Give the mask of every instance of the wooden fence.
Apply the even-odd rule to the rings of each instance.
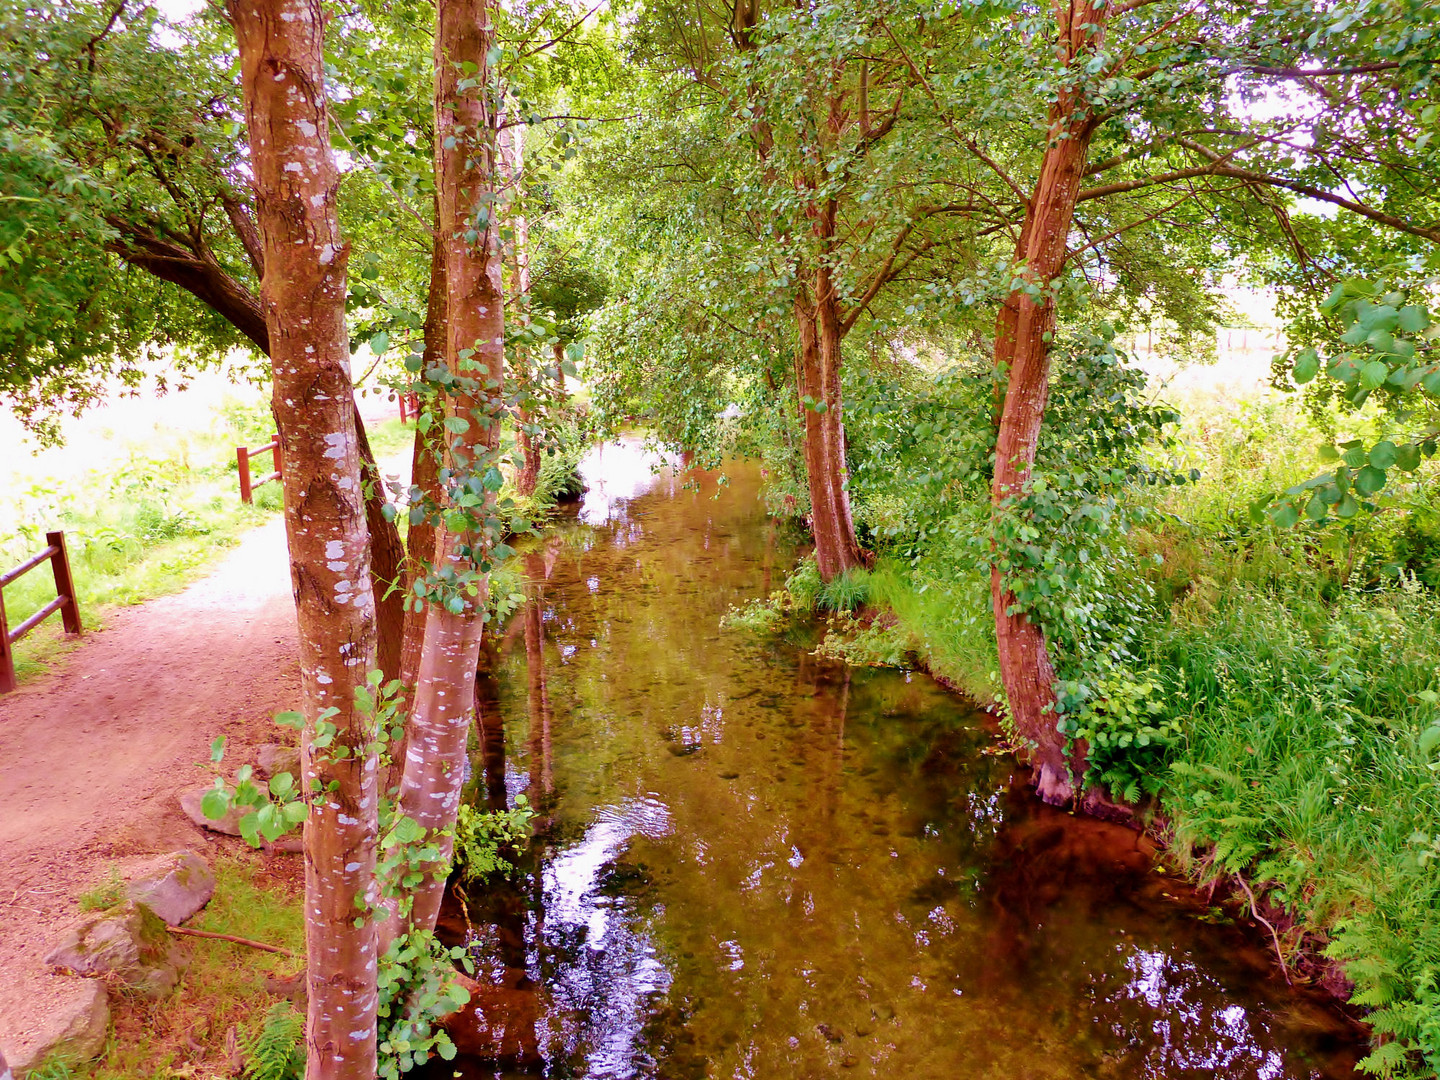
[[[16,689],[13,646],[38,624],[57,611],[61,612],[65,631],[73,636],[83,633],[63,530],[46,533],[48,547],[17,567],[0,575],[0,694]],[[12,632],[9,628],[4,605],[3,588],[46,561],[51,561],[57,597],[17,626]]]
[[[236,451],[241,501],[248,504],[253,502],[253,489],[281,478],[283,470],[283,456],[278,433],[273,433],[271,442],[255,448],[237,447]],[[257,481],[252,482],[250,463],[251,457],[268,452],[273,454],[273,471]]]

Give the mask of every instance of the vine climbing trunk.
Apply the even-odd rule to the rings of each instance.
[[[1023,227],[1017,256],[1026,282],[1038,288],[1038,295],[1019,288],[1008,297],[997,320],[996,361],[1009,364],[997,434],[992,494],[997,539],[1004,534],[1003,516],[1019,507],[1031,476],[1048,397],[1050,363],[1049,346],[1056,324],[1053,288],[1069,257],[1067,244],[1095,122],[1083,92],[1084,80],[1078,71],[1100,46],[1110,6],[1101,4],[1056,5],[1059,57],[1069,70],[1049,114],[1049,136]],[[1006,581],[1008,555],[998,541],[990,575],[1000,670],[1015,730],[1031,745],[1035,784],[1043,800],[1058,805],[1074,798],[1074,778],[1080,763],[1067,759],[1066,740],[1057,727],[1055,677],[1043,629],[1022,610]]]
[[[446,419],[456,430],[447,432],[446,466],[457,478],[484,474],[498,444],[504,373],[503,255],[495,215],[496,124],[489,107],[494,92],[487,57],[495,42],[492,0],[439,0],[435,41],[435,142],[439,237],[444,247],[446,290],[445,365],[455,377]],[[399,899],[382,929],[382,946],[408,932],[434,929],[453,853],[453,830],[461,792],[488,582],[478,570],[490,541],[471,526],[459,533],[443,522],[436,530],[434,564],[469,584],[428,605],[397,810],[421,826],[435,846],[435,856],[417,867],[423,879]]]
[[[273,407],[285,456],[283,483],[286,529],[299,628],[304,728],[302,745],[305,792],[323,792],[312,800],[304,828],[307,974],[307,1080],[372,1080],[376,1073],[376,927],[369,919],[356,920],[375,870],[377,820],[376,763],[370,718],[356,707],[355,694],[375,662],[375,607],[368,581],[371,565],[345,320],[347,244],[341,236],[335,207],[339,176],[330,150],[324,81],[323,10],[319,0],[230,0],[229,13],[236,32],[265,272],[260,286],[272,361]],[[316,747],[316,728],[323,723],[336,729],[328,748]]]

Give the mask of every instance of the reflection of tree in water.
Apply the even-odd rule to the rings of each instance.
[[[1026,786],[1014,785],[1005,794],[1006,808],[981,882],[988,927],[974,989],[995,999],[1071,1001],[1068,1012],[1052,1011],[1053,1037],[1086,1075],[1128,1080],[1225,1077],[1236,1080],[1351,1076],[1354,1058],[1342,1052],[1355,1035],[1335,1014],[1303,999],[1278,1002],[1284,1011],[1274,1011],[1265,1003],[1265,987],[1275,977],[1265,948],[1237,928],[1212,927],[1202,954],[1188,944],[1203,907],[1184,885],[1168,886],[1156,870],[1155,848],[1137,831],[1093,819],[1074,817],[1038,803]],[[1288,1047],[1308,1044],[1318,1050],[1314,1063]],[[1252,991],[1249,1008],[1235,1000],[1242,987]],[[1077,974],[1084,992],[1074,993]]]

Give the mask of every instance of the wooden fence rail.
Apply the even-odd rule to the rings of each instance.
[[[0,575],[0,694],[16,689],[13,645],[43,620],[60,610],[65,632],[74,636],[83,633],[63,530],[46,533],[47,547],[15,568]],[[19,624],[12,632],[9,628],[4,605],[3,588],[50,559],[57,597]]]
[[[273,433],[271,442],[255,448],[237,447],[236,451],[241,501],[248,504],[253,502],[252,489],[281,478],[283,470],[283,456],[278,433]],[[273,471],[257,481],[252,482],[250,464],[251,457],[268,452],[273,453]]]

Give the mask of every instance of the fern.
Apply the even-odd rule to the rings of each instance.
[[[241,1036],[240,1040],[246,1063],[243,1075],[246,1080],[303,1080],[305,1057],[303,1050],[304,1018],[288,1001],[280,1001],[271,1006],[259,1028]]]

